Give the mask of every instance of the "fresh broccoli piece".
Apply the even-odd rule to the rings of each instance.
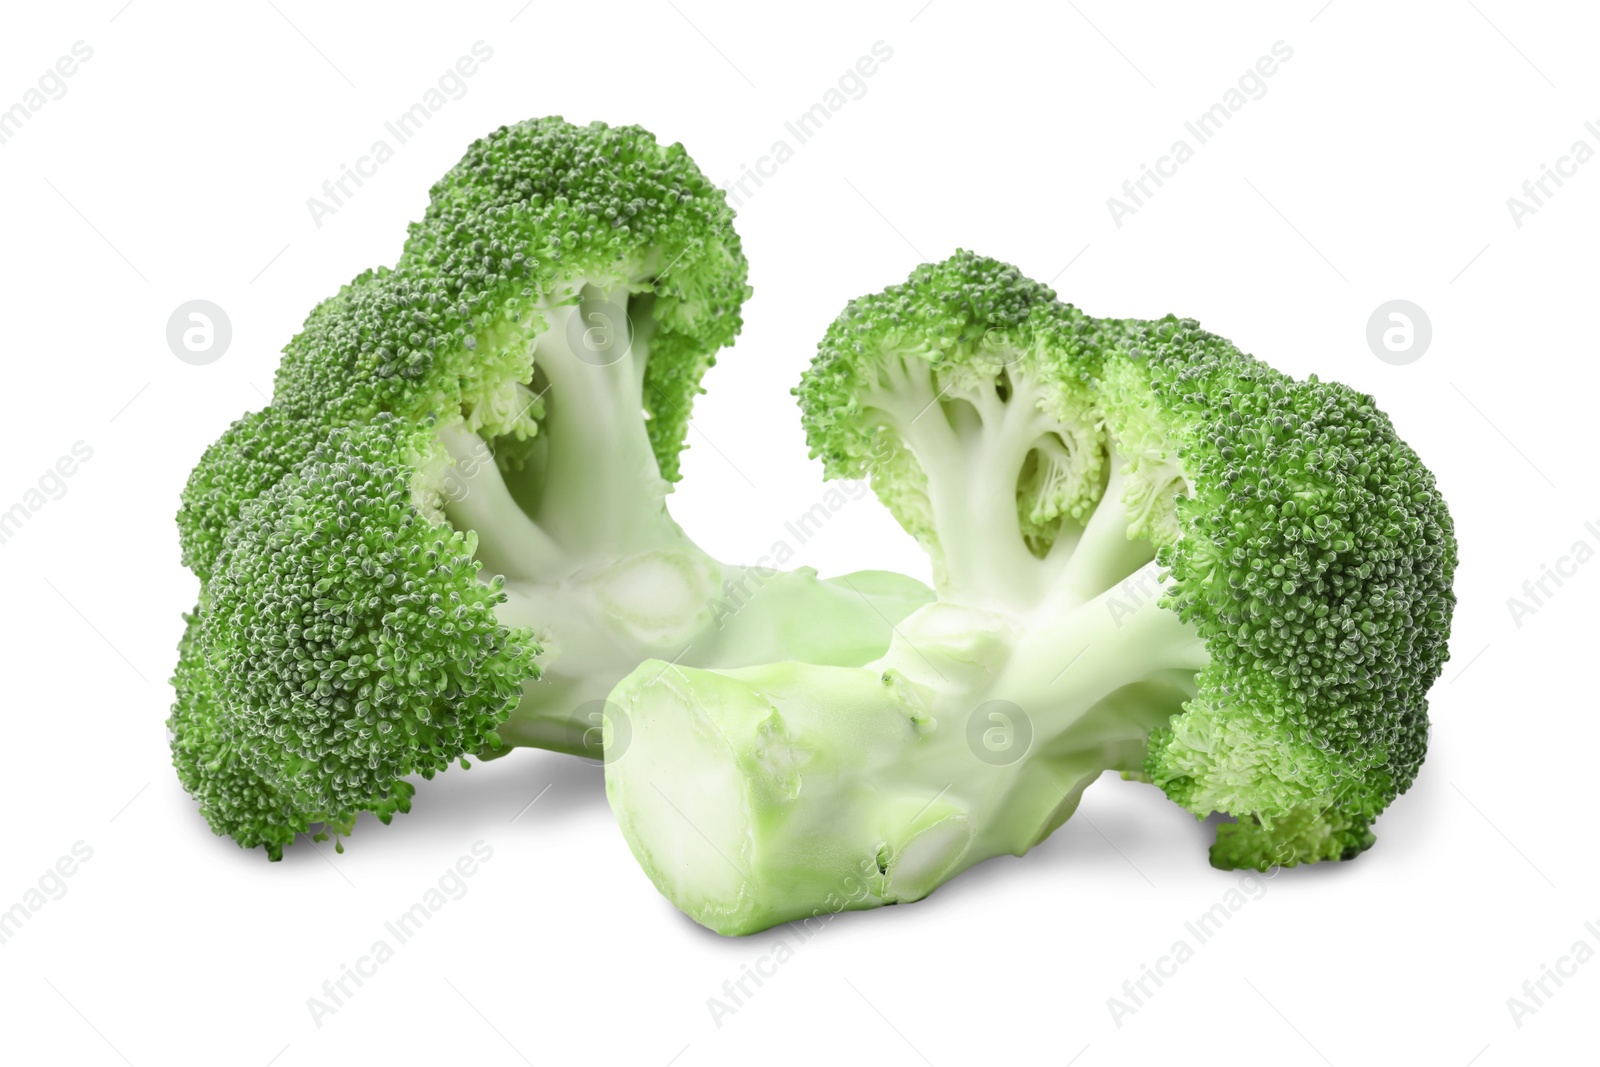
[[[311,830],[311,822],[297,815],[275,786],[249,768],[225,704],[217,697],[215,679],[203,655],[200,632],[202,611],[188,615],[172,682],[177,698],[166,726],[170,729],[173,760],[182,786],[199,801],[200,812],[214,826],[225,826],[242,848],[264,847],[274,859],[299,833]]]
[[[464,757],[524,744],[598,757],[605,728],[603,701],[618,680],[647,658],[718,668],[784,659],[862,665],[887,650],[892,626],[933,595],[912,578],[875,573],[822,582],[809,568],[786,573],[724,565],[705,554],[674,522],[665,507],[701,376],[739,331],[747,267],[723,197],[679,146],[662,146],[647,131],[539,119],[486,136],[436,186],[395,267],[367,271],[315,309],[283,355],[270,407],[238,420],[197,464],[177,516],[184,561],[202,581],[200,604],[182,647],[172,723],[175,764],[214,829],[277,856],[297,832],[346,833],[362,810],[386,818],[409,807],[412,774],[428,777]]]
[[[631,848],[661,892],[701,924],[730,935],[831,911],[917,900],[973,863],[1033,848],[1073,813],[1085,788],[1108,769],[1153,782],[1193,814],[1230,813],[1211,855],[1215,866],[1258,868],[1351,857],[1371,845],[1370,822],[1411,783],[1425,754],[1427,692],[1446,658],[1456,552],[1451,521],[1432,476],[1368,397],[1316,378],[1295,382],[1186,320],[1094,321],[1007,265],[963,251],[847,308],[828,330],[798,392],[810,444],[832,477],[870,475],[879,497],[934,558],[939,599],[903,621],[887,654],[862,668],[784,663],[722,671],[646,662],[612,696],[631,721],[631,745],[607,760],[607,791]]]
[[[480,582],[474,535],[431,517],[429,473],[443,471],[442,450],[429,431],[384,413],[367,425],[337,430],[292,473],[244,507],[213,572],[182,648],[173,721],[175,763],[209,820],[248,847],[260,844],[276,859],[283,845],[318,822],[329,832],[347,832],[359,811],[373,811],[383,819],[409,808],[412,773],[430,777],[467,753],[499,745],[495,730],[522,696],[522,681],[534,678],[537,646],[528,630],[508,628],[495,614],[506,598],[500,578]]]

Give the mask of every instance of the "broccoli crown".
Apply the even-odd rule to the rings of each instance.
[[[500,745],[495,730],[520,698],[522,681],[536,677],[532,634],[500,624],[493,609],[504,599],[500,581],[479,582],[473,534],[463,534],[429,517],[442,450],[428,426],[381,414],[365,425],[332,431],[301,465],[242,511],[206,587],[196,657],[186,650],[174,719],[179,763],[214,827],[248,845],[264,843],[274,850],[310,821],[346,827],[361,810],[386,818],[409,804],[408,774],[431,776],[467,754]]]
[[[1089,386],[1099,361],[1101,325],[1010,265],[964,250],[942,262],[919,265],[904,283],[852,301],[825,332],[814,361],[797,390],[812,456],[822,458],[828,477],[871,477],[880,497],[902,525],[942,564],[946,556],[917,439],[924,420],[977,423],[999,402],[1044,419],[1022,433],[1016,472],[997,464],[994,478],[1015,478],[1016,507],[1029,547],[1043,555],[1067,519],[1080,519],[1094,507],[1103,487],[1105,437],[1092,413]],[[969,452],[977,444],[968,433]]]
[[[649,335],[641,413],[662,479],[675,482],[694,396],[718,349],[732,341],[740,329],[748,269],[724,194],[702,174],[681,145],[663,146],[640,127],[576,126],[550,117],[503,128],[478,141],[433,190],[423,220],[415,222],[397,267],[365,271],[313,311],[279,363],[271,409],[239,421],[203,458],[188,483],[178,518],[185,562],[205,581],[228,530],[247,503],[299,465],[332,428],[361,424],[383,411],[411,421],[461,414],[468,429],[487,437],[526,441],[538,432],[545,407],[535,380],[533,339],[548,326],[548,308],[574,302],[583,285],[626,295],[636,332]],[[515,462],[516,448],[506,448],[504,462]]]
[[[946,262],[919,266],[906,283],[852,302],[829,328],[797,392],[810,445],[831,476],[870,476],[881,499],[933,555],[942,587],[1030,610],[1056,582],[1058,607],[1113,587],[1142,560],[1126,543],[1140,542],[1166,572],[1161,604],[1203,638],[1209,657],[1181,711],[1151,736],[1145,774],[1196,815],[1224,811],[1242,819],[1213,853],[1215,862],[1250,866],[1353,854],[1371,842],[1367,826],[1414,778],[1427,746],[1426,695],[1447,656],[1456,550],[1451,520],[1433,477],[1369,396],[1314,378],[1296,382],[1187,320],[1094,321],[1004,263],[960,251]],[[1012,540],[1025,543],[1029,554],[1003,560]],[[993,519],[1015,499],[1017,521]]]
[[[1432,475],[1370,398],[1334,382],[1294,381],[1186,320],[1166,319],[1140,328],[1110,363],[1103,403],[1114,438],[1143,442],[1145,465],[1175,457],[1184,482],[1172,495],[1172,536],[1157,556],[1172,576],[1166,604],[1204,637],[1211,659],[1183,713],[1152,740],[1146,771],[1175,801],[1198,813],[1220,810],[1257,819],[1256,852],[1241,847],[1248,835],[1235,834],[1231,865],[1271,865],[1274,820],[1284,820],[1288,836],[1303,840],[1319,816],[1344,850],[1364,848],[1367,823],[1413,781],[1427,746],[1426,695],[1446,659],[1457,555],[1452,522]]]
[[[297,413],[363,417],[380,409],[408,415],[463,410],[470,428],[491,436],[534,433],[532,335],[545,327],[544,308],[573,300],[573,289],[585,286],[649,296],[652,336],[643,399],[661,475],[672,482],[701,376],[741,328],[741,306],[748,296],[747,265],[722,191],[703,175],[681,145],[664,146],[640,127],[574,126],[556,117],[501,128],[473,144],[459,163],[433,187],[424,219],[415,222],[396,269],[366,273],[311,315],[279,367],[275,399]]]

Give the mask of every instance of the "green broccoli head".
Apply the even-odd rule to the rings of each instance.
[[[665,146],[640,127],[577,126],[549,117],[503,128],[474,143],[460,162],[433,187],[425,217],[414,224],[397,267],[365,273],[314,312],[288,349],[278,371],[275,402],[298,415],[343,423],[385,410],[410,418],[461,411],[469,428],[487,437],[528,438],[539,430],[537,400],[553,382],[536,380],[536,338],[558,324],[581,343],[609,330],[648,339],[648,357],[623,340],[618,351],[591,354],[593,363],[607,365],[615,358],[637,359],[651,442],[662,477],[675,481],[693,398],[717,350],[734,341],[749,292],[746,261],[723,192],[705,177],[680,145]],[[573,330],[556,310],[580,308],[589,297],[588,316]]]
[[[438,185],[395,266],[365,272],[315,309],[285,351],[269,408],[239,420],[204,456],[188,482],[178,520],[185,562],[202,580],[201,605],[177,680],[173,758],[216,829],[274,853],[308,826],[345,834],[359,812],[406,811],[410,775],[430,776],[465,754],[517,743],[596,756],[592,710],[638,662],[661,654],[713,666],[766,661],[779,656],[861,664],[884,652],[894,623],[929,598],[920,582],[874,573],[830,584],[812,573],[722,566],[682,533],[665,506],[693,399],[717,349],[738,334],[747,266],[723,198],[678,145],[661,146],[645,130],[541,120],[502,129],[479,141]]]
[[[425,218],[412,225],[400,268],[437,283],[445,306],[459,315],[462,341],[476,329],[498,324],[538,327],[550,306],[575,303],[585,287],[606,294],[633,319],[632,330],[651,337],[642,398],[659,467],[665,480],[675,481],[693,399],[718,350],[732,343],[741,328],[741,307],[750,294],[745,257],[724,194],[700,170],[680,144],[665,146],[640,127],[574,126],[554,117],[504,127],[474,144],[459,164],[434,186]],[[628,323],[588,318],[583,327],[626,330]]]
[[[1370,822],[1413,780],[1425,752],[1427,693],[1446,659],[1456,553],[1452,523],[1432,476],[1369,397],[1314,379],[1296,382],[1187,320],[1094,321],[1005,264],[964,252],[878,294],[853,301],[828,330],[798,391],[809,443],[832,476],[870,476],[881,499],[934,556],[940,599],[902,622],[887,655],[859,670],[779,664],[723,672],[645,663],[612,694],[634,726],[626,758],[607,762],[608,792],[630,845],[662,891],[702,923],[741,933],[822,911],[914,900],[977,861],[1032,848],[1071,815],[1083,790],[1108,769],[1153,782],[1195,816],[1229,813],[1211,854],[1215,866],[1264,868],[1351,857],[1371,844]],[[743,869],[698,870],[709,841],[711,852],[743,857]],[[668,792],[668,767],[688,767],[695,787]],[[837,886],[855,882],[867,888],[839,904]]]
[[[650,478],[667,484],[678,479],[678,458],[701,377],[740,329],[748,269],[724,194],[703,175],[680,145],[663,146],[640,127],[575,126],[550,117],[503,128],[475,143],[460,163],[434,187],[425,217],[414,225],[398,266],[366,271],[316,308],[283,353],[270,410],[242,420],[202,459],[186,491],[179,522],[185,562],[204,580],[230,527],[246,504],[298,465],[332,428],[357,425],[383,411],[416,423],[434,417],[444,426],[459,415],[466,428],[492,444],[500,466],[520,469],[539,448],[533,440],[562,422],[569,448],[597,466],[624,468],[636,484],[642,462]],[[539,496],[545,475],[537,468],[527,476],[526,498]],[[560,468],[557,483],[579,478]]]
[[[1209,657],[1180,713],[1153,735],[1145,771],[1172,799],[1199,815],[1227,811],[1254,826],[1248,839],[1273,848],[1275,821],[1287,820],[1286,840],[1306,840],[1302,826],[1317,812],[1339,829],[1338,855],[1369,839],[1365,826],[1414,780],[1426,743],[1426,694],[1447,656],[1455,551],[1452,523],[1432,476],[1369,397],[1314,378],[1298,383],[1186,320],[1096,322],[1005,263],[960,251],[942,263],[920,266],[906,283],[852,302],[829,328],[798,392],[812,449],[833,476],[871,475],[881,499],[933,555],[948,597],[1027,610],[1068,593],[1066,607],[1117,585],[1154,555],[1164,575],[1161,603],[1204,641]],[[1271,864],[1271,852],[1250,858],[1237,831],[1218,860]]]
[[[472,533],[460,533],[438,519],[436,494],[444,453],[429,429],[382,413],[367,425],[332,431],[295,470],[244,508],[206,586],[203,608],[185,643],[174,713],[175,759],[212,826],[247,846],[264,843],[273,854],[312,822],[346,833],[358,813],[369,810],[384,819],[410,805],[409,775],[431,776],[468,755],[500,745],[495,730],[520,699],[522,682],[537,676],[532,633],[506,627],[494,614],[504,597],[499,581],[480,582]]]
[[[1198,814],[1224,810],[1259,825],[1248,834],[1235,831],[1216,856],[1232,865],[1270,867],[1319,820],[1331,836],[1317,859],[1350,854],[1370,843],[1366,825],[1414,781],[1427,741],[1426,695],[1447,657],[1456,549],[1451,519],[1432,475],[1370,398],[1338,384],[1285,377],[1185,319],[1146,324],[1109,362],[1103,405],[1113,439],[1130,441],[1130,498],[1168,516],[1150,524],[1166,534],[1158,559],[1170,572],[1166,605],[1199,632],[1212,656],[1183,712],[1153,738],[1145,771],[1174,800]]]
[[[906,282],[851,302],[826,331],[814,362],[797,390],[809,443],[830,477],[871,477],[876,492],[900,523],[931,553],[940,582],[968,592],[1022,592],[1014,583],[1033,581],[1028,564],[1048,553],[1063,530],[1070,532],[1092,511],[1103,489],[1107,463],[1105,434],[1093,403],[1092,384],[1102,359],[1103,327],[1012,266],[962,250],[945,261],[919,266]]]

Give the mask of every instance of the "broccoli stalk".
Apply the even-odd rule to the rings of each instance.
[[[889,653],[864,670],[790,663],[714,672],[647,662],[622,683],[612,699],[629,721],[631,744],[608,764],[608,794],[634,853],[662,892],[695,920],[723,934],[741,934],[824,913],[920,899],[962,870],[991,856],[1028,852],[1072,814],[1084,789],[1107,769],[1136,772],[1144,761],[1148,739],[1194,691],[1193,676],[1206,659],[1204,645],[1173,615],[1149,604],[1120,617],[1113,591],[1059,612],[1006,655],[1028,618],[940,604],[908,618]],[[1082,652],[1063,668],[1061,648]]]
[[[298,833],[347,834],[361,811],[386,819],[410,806],[413,774],[426,778],[469,756],[527,744],[598,757],[604,733],[603,697],[638,663],[653,656],[704,667],[733,667],[785,658],[858,666],[885,652],[893,625],[932,596],[918,581],[876,572],[824,583],[811,570],[758,574],[717,563],[689,540],[665,507],[702,374],[739,332],[747,266],[723,196],[684,153],[641,130],[540,119],[482,138],[437,185],[396,266],[364,273],[315,310],[285,350],[270,407],[240,419],[205,453],[186,486],[178,523],[184,559],[203,586],[174,677],[173,754],[180,776],[214,829],[275,858]],[[719,605],[739,586],[743,607],[731,618]]]
[[[1072,814],[1085,787],[1108,769],[1153,782],[1196,816],[1230,812],[1211,857],[1216,866],[1267,867],[1350,857],[1371,844],[1370,822],[1414,777],[1426,740],[1426,693],[1445,657],[1455,552],[1448,515],[1428,473],[1367,398],[1319,381],[1293,382],[1187,321],[1095,322],[1002,263],[964,253],[917,270],[906,284],[852,303],[830,328],[798,392],[814,452],[833,476],[870,474],[881,498],[934,558],[939,599],[902,622],[886,655],[862,668],[782,663],[736,670],[698,670],[662,662],[643,663],[611,696],[632,729],[629,747],[607,755],[607,792],[630,846],[659,890],[694,919],[722,933],[745,933],[823,912],[916,900],[976,862],[1034,847]]]
[[[692,542],[668,514],[666,492],[641,412],[652,299],[585,287],[560,304],[544,303],[534,326],[534,383],[545,396],[542,451],[513,470],[501,470],[484,441],[457,422],[440,432],[455,465],[446,477],[444,511],[452,525],[478,535],[478,559],[505,579],[500,619],[531,631],[542,650],[539,678],[528,680],[525,697],[497,733],[503,741],[599,758],[604,700],[624,672],[646,659],[660,658],[690,666],[739,666],[779,658],[859,666],[887,647],[890,626],[929,598],[920,583],[891,574],[859,574],[824,582],[811,569],[760,573],[717,562]]]

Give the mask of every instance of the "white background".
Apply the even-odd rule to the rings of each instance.
[[[78,840],[94,854],[0,951],[0,1045],[11,1062],[289,1065],[352,1062],[711,1064],[852,1061],[892,1064],[1212,1062],[1498,1064],[1592,1061],[1600,962],[1585,965],[1518,1027],[1505,1002],[1600,923],[1594,836],[1594,616],[1600,561],[1585,565],[1519,626],[1506,602],[1581,539],[1600,548],[1594,465],[1596,233],[1600,162],[1585,166],[1519,228],[1505,202],[1600,119],[1595,15],[1578,5],[1350,0],[1223,4],[814,3],[778,9],[710,0],[602,4],[339,5],[107,1],[18,8],[0,35],[0,108],[13,104],[79,39],[94,55],[0,150],[6,384],[0,510],[20,501],[78,440],[94,454],[0,551],[6,679],[0,910],[17,902]],[[1373,394],[1438,475],[1462,540],[1452,660],[1434,691],[1432,748],[1416,787],[1377,823],[1378,847],[1353,863],[1281,873],[1119,1027],[1106,1004],[1241,880],[1206,865],[1208,833],[1149,787],[1109,780],[1090,790],[1080,815],[1026,859],[989,862],[919,904],[839,917],[802,946],[791,930],[723,940],[689,923],[657,895],[614,830],[596,767],[531,750],[423,786],[413,815],[358,829],[343,857],[298,844],[279,865],[211,836],[170,770],[163,724],[181,612],[195,599],[170,520],[188,470],[208,442],[269,389],[278,352],[313,305],[364,268],[392,261],[429,188],[477,135],[534,115],[639,123],[684,145],[717,181],[735,178],[880,39],[894,55],[740,210],[755,292],[740,342],[707,377],[674,513],[719,558],[754,559],[823,494],[789,393],[824,326],[848,300],[962,245],[1013,262],[1095,315],[1189,314],[1288,372],[1338,378]],[[1281,39],[1294,56],[1142,209],[1115,226],[1105,203]],[[305,204],[481,38],[494,56],[347,204],[315,226]],[[319,1028],[306,1005],[479,839],[494,853],[446,908]],[[873,565],[926,573],[914,547],[870,498],[848,506],[799,555],[828,574]],[[232,347],[209,367],[180,363],[164,341],[168,314],[195,297],[217,302],[232,318]],[[1415,301],[1432,317],[1433,345],[1410,366],[1382,363],[1364,340],[1372,309],[1395,297]],[[719,1027],[706,1004],[782,939],[796,951]]]

